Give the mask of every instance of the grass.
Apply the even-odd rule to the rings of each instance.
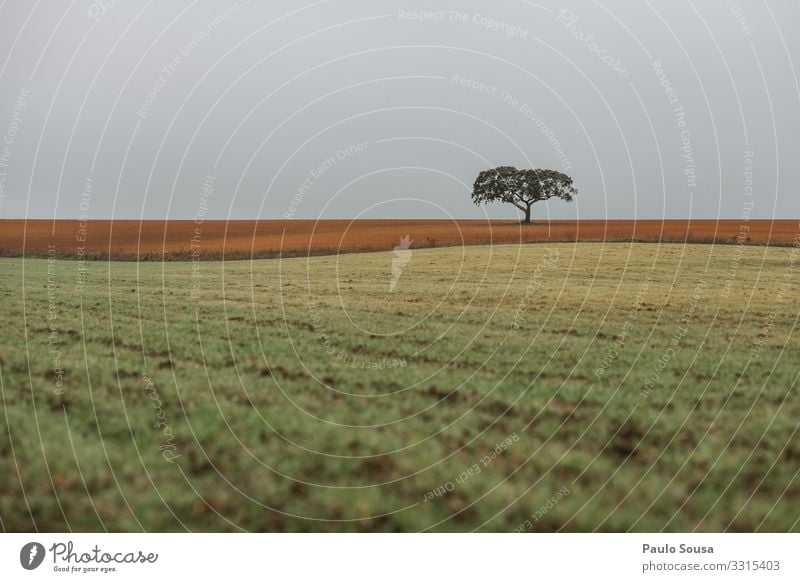
[[[3,259],[0,263],[4,331],[0,339],[0,472],[0,524],[5,531],[420,531],[684,531],[800,531],[797,335],[797,249],[707,245],[562,243],[415,250],[393,293],[389,292],[393,253],[250,261],[143,263]]]

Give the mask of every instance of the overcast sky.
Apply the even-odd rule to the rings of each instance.
[[[800,218],[800,88],[798,84],[800,4],[796,1],[682,0],[528,2],[324,0],[310,3],[282,0],[268,2],[85,0],[4,0],[0,14],[0,218],[222,218],[472,218],[517,216],[511,206],[475,207],[468,197],[477,172],[498,165],[558,169],[572,175],[580,193],[574,205],[561,202],[534,207],[538,218],[743,218]]]

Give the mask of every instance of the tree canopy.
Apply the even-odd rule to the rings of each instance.
[[[546,169],[519,169],[509,166],[502,166],[480,172],[475,181],[472,194],[472,200],[477,205],[493,202],[510,203],[524,213],[524,223],[530,223],[531,213],[531,207],[537,202],[557,198],[567,201],[572,201],[577,192],[571,177],[558,171]]]

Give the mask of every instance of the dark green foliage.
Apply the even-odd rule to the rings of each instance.
[[[511,204],[524,213],[524,223],[530,223],[532,205],[538,202],[556,198],[570,202],[577,194],[577,190],[573,185],[573,179],[565,174],[554,170],[544,169],[527,169],[519,170],[510,166],[501,166],[494,169],[482,171],[475,180],[472,196],[473,202],[477,205],[494,202],[501,202]]]

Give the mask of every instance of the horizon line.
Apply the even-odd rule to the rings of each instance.
[[[43,217],[2,217],[0,222],[14,221],[61,222],[73,221],[86,222],[194,222],[200,224],[210,222],[338,222],[346,221],[357,222],[399,222],[404,221],[457,222],[502,222],[523,224],[519,219],[509,218],[492,218],[488,219],[476,218],[407,218],[287,218],[283,217],[271,218],[151,218],[144,217],[138,218],[115,217],[88,218],[78,217],[59,218]],[[545,218],[532,220],[531,224],[563,222],[614,221],[621,222],[664,221],[710,221],[727,222],[734,221],[743,223],[752,222],[785,222],[800,221],[800,217],[780,218],[750,218],[734,217],[730,218],[716,217],[673,217],[651,218],[563,218],[549,219]]]

